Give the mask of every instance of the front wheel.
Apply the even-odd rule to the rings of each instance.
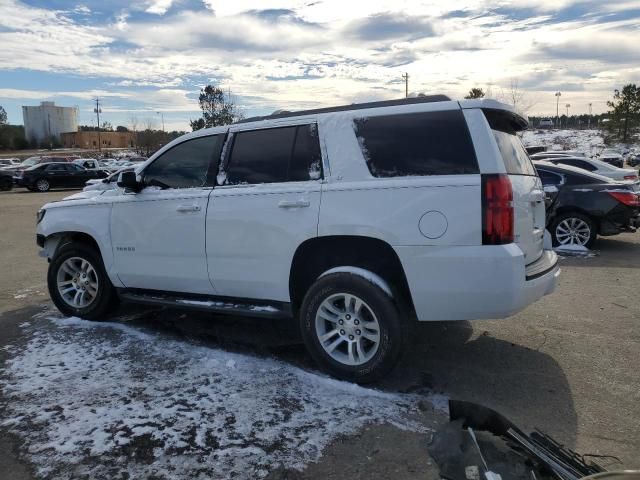
[[[554,246],[582,246],[589,249],[593,244],[597,236],[596,226],[593,220],[586,216],[579,213],[569,212],[560,215],[552,222],[551,229],[552,238]]]
[[[335,377],[360,383],[368,383],[379,379],[396,365],[406,341],[406,326],[392,297],[376,285],[361,277],[350,273],[336,273],[324,276],[317,280],[308,291],[303,302],[300,313],[301,332],[306,346],[316,363]]]
[[[81,243],[69,243],[60,247],[49,265],[47,280],[50,295],[55,305],[63,314],[93,320],[99,320],[105,317],[116,301],[114,289],[105,271],[100,255],[95,249]]]
[[[46,192],[50,190],[50,184],[48,180],[44,179],[40,179],[36,181],[34,185],[36,190],[39,192]]]

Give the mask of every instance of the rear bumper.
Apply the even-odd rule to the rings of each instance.
[[[522,251],[514,244],[500,246],[418,247],[394,247],[404,268],[418,319],[422,321],[492,319],[509,317],[556,289],[560,272],[555,252],[545,253],[542,258],[527,268]]]

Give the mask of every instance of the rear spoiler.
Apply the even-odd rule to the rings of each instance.
[[[458,101],[462,109],[481,109],[485,114],[491,128],[503,131],[515,132],[519,132],[527,129],[529,125],[528,119],[524,116],[520,115],[511,105],[506,104],[490,99],[474,99]]]

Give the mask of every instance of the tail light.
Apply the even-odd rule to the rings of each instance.
[[[617,200],[627,206],[636,207],[640,207],[640,195],[630,191],[629,192],[621,191],[611,191],[607,192]]]
[[[626,175],[622,178],[624,178],[624,180],[630,180],[634,181],[638,179],[638,176],[636,175]]]
[[[488,175],[482,175],[482,207],[483,229],[483,245],[496,245],[512,243],[514,240],[514,217],[513,194],[511,182],[506,174],[492,174]]]

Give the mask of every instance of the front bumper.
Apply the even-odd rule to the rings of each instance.
[[[422,321],[490,319],[510,317],[556,289],[560,273],[557,257],[554,252],[544,253],[543,258],[526,268],[523,253],[516,244],[496,246],[429,247],[425,246],[394,247],[404,268],[418,319]]]

